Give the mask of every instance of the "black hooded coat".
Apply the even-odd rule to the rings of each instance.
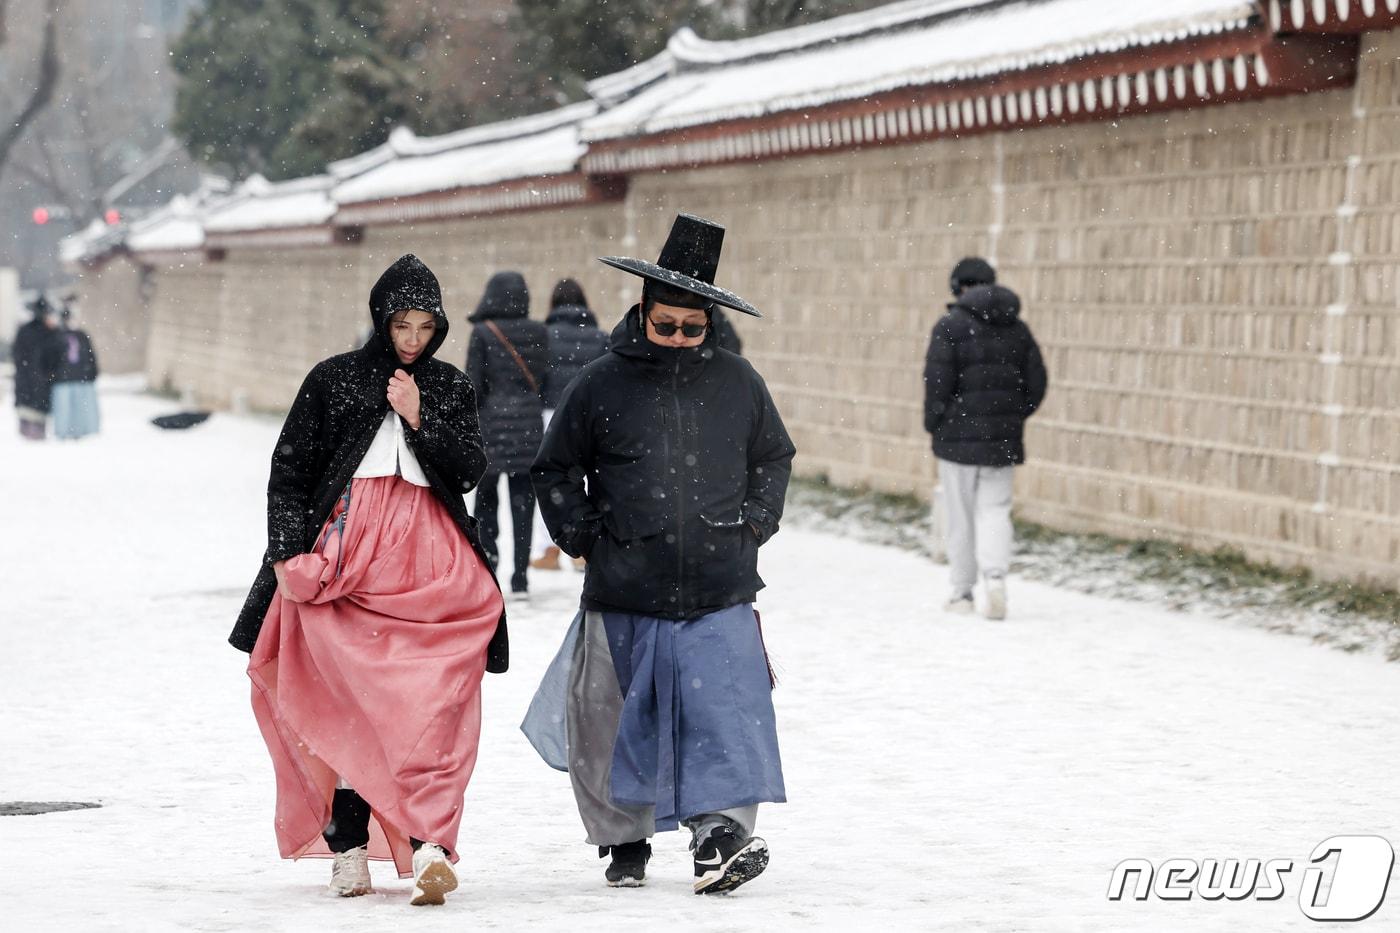
[[[14,391],[16,407],[46,414],[51,410],[51,394],[60,360],[60,333],[45,323],[41,312],[17,330],[12,346],[14,366]]]
[[[544,408],[556,409],[564,390],[587,364],[608,351],[608,334],[600,329],[593,311],[582,305],[564,304],[553,308],[545,322],[548,334],[548,370],[544,387]]]
[[[581,603],[584,609],[638,613],[666,619],[690,619],[754,599],[763,583],[757,572],[757,548],[777,531],[795,450],[763,380],[745,359],[719,348],[713,329],[698,348],[668,348],[650,342],[642,332],[638,305],[612,330],[608,354],[589,364],[564,392],[531,472],[544,520],[555,542],[570,555],[588,557]]]
[[[381,301],[381,286],[397,284],[396,277],[412,283],[428,271],[415,257],[406,256],[388,270],[370,297],[374,333],[362,348],[321,361],[311,370],[298,392],[273,452],[268,489],[268,545],[260,569],[228,641],[239,650],[251,653],[277,586],[272,563],[311,551],[336,502],[366,454],[390,406],[385,396],[389,380],[397,368],[411,373],[421,396],[420,427],[416,432],[404,423],[404,434],[435,494],[486,566],[490,567],[464,499],[486,471],[473,386],[464,373],[432,356],[446,339],[449,323],[436,294],[436,281],[412,304]],[[438,327],[426,349],[413,364],[400,364],[387,331],[390,315],[407,306],[433,313]],[[504,672],[508,665],[508,636],[504,611],[487,651],[487,671]],[[413,294],[411,284],[397,294]]]
[[[1019,318],[1020,301],[1012,290],[996,285],[983,285],[966,289],[933,328],[925,364],[925,428],[932,436],[933,450],[937,458],[961,464],[995,467],[1024,463],[1024,423],[1042,403],[1048,382],[1040,350],[1028,326]]]
[[[502,272],[491,276],[480,303],[469,319],[475,326],[469,339],[466,372],[476,390],[483,441],[492,472],[518,474],[527,472],[542,437],[543,392],[548,367],[547,332],[544,324],[528,319],[529,294],[523,277],[517,272]],[[485,324],[489,321],[495,324],[521,357],[535,386],[504,344]]]

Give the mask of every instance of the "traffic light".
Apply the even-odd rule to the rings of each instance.
[[[115,208],[108,208],[104,214],[104,220],[107,225],[114,226],[121,222],[121,214],[119,210]]]
[[[32,222],[36,225],[46,225],[54,221],[69,219],[70,215],[68,208],[60,204],[42,204],[33,208],[31,214]]]

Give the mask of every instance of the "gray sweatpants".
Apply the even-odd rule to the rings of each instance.
[[[590,845],[613,846],[652,837],[655,831],[653,807],[622,807],[610,801],[609,788],[611,763],[623,705],[623,698],[607,640],[607,635],[602,613],[591,611],[585,613],[583,632],[576,645],[570,676],[566,717],[570,780]],[[745,837],[751,836],[756,825],[757,805],[706,814],[695,814],[682,821],[701,837],[723,817],[738,823]]]
[[[1005,577],[1009,569],[1013,533],[1011,519],[1013,467],[982,467],[960,464],[939,459],[938,476],[942,491],[951,592],[956,595],[971,593],[980,573],[988,577]]]

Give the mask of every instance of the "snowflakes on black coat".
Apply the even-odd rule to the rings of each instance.
[[[757,571],[757,548],[778,530],[795,449],[763,380],[745,359],[718,348],[713,330],[700,347],[678,349],[650,343],[641,332],[639,307],[634,306],[610,336],[610,353],[588,365],[565,391],[531,471],[543,516],[553,538],[567,554],[588,557],[582,600],[585,609],[639,613],[668,619],[688,619],[752,600],[764,585]]]
[[[430,358],[446,338],[448,322],[440,307],[428,308],[437,320],[437,331],[421,357],[409,366],[399,362],[388,336],[389,308],[374,314],[376,332],[362,348],[326,359],[313,368],[298,391],[273,451],[268,489],[268,542],[262,565],[229,640],[239,650],[252,651],[277,585],[271,564],[312,550],[320,531],[369,448],[390,407],[386,397],[388,381],[397,368],[411,372],[421,397],[420,429],[414,430],[404,423],[404,434],[435,494],[487,566],[474,519],[469,516],[463,497],[474,488],[488,467],[478,424],[475,393],[469,378],[450,364]],[[507,628],[504,613],[488,650],[487,671],[504,672],[508,662]]]

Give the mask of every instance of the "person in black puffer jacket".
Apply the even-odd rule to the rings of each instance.
[[[529,292],[522,274],[507,270],[492,276],[476,309],[469,319],[475,326],[469,341],[466,371],[477,392],[482,434],[490,466],[478,487],[475,514],[480,526],[481,539],[494,568],[498,561],[498,484],[503,473],[507,479],[514,536],[514,568],[511,579],[511,593],[520,598],[528,592],[528,571],[535,497],[528,472],[542,438],[543,392],[547,369],[548,335],[544,324],[528,319]]]
[[[545,378],[543,426],[547,429],[558,402],[564,391],[586,364],[607,353],[609,335],[599,328],[596,317],[589,308],[582,287],[573,278],[565,278],[556,283],[551,294],[551,309],[546,320],[549,348],[548,371]],[[545,570],[559,570],[561,553],[560,548],[552,542],[540,511],[536,508],[532,541],[533,550],[530,568]],[[583,568],[583,560],[575,559],[575,567]]]
[[[608,346],[608,334],[600,329],[595,315],[589,308],[582,288],[574,279],[566,278],[556,283],[551,296],[551,309],[545,323],[549,340],[548,370],[545,380],[543,400],[546,411],[553,411],[567,386],[588,363],[606,353]]]
[[[955,299],[933,329],[925,363],[925,421],[938,462],[950,573],[951,594],[945,609],[966,614],[974,608],[973,591],[980,569],[986,589],[984,611],[988,618],[1004,619],[1006,610],[1005,578],[1009,565],[1012,538],[1011,509],[1013,467],[1024,462],[1024,424],[1045,398],[1047,378],[1039,348],[1028,326],[1020,318],[1020,300],[1011,290],[995,284],[995,272],[986,261],[972,257],[959,262],[950,280]]]
[[[742,355],[742,341],[734,325],[720,309],[716,308],[712,314],[712,323],[718,346],[737,355]]]

